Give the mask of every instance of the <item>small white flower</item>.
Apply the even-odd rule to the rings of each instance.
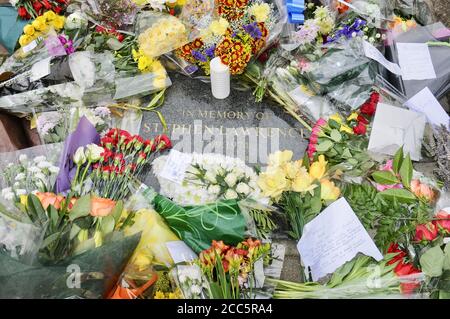
[[[208,188],[208,192],[212,194],[217,195],[220,193],[220,189],[221,190],[219,185],[210,185]]]
[[[13,185],[13,186],[15,189],[20,187],[21,185],[21,183],[19,182],[15,182]]]
[[[381,37],[381,39],[385,40],[386,39],[386,35],[384,34],[382,34]]]
[[[9,192],[1,195],[7,200],[13,200],[15,196],[16,195],[12,192]]]
[[[379,33],[377,33],[375,37],[378,39],[381,38],[381,34]]]
[[[188,279],[186,275],[184,273],[180,273],[182,274],[179,274],[178,278],[179,278],[180,283],[182,283],[186,282],[187,278]]]
[[[232,187],[236,184],[237,180],[237,176],[233,173],[228,174],[225,178],[225,182],[226,182],[228,186]]]
[[[356,32],[352,32],[352,36],[354,39],[357,35],[357,33]]]
[[[76,165],[81,165],[85,163],[86,161],[86,157],[84,151],[84,147],[80,146],[76,151],[74,155],[73,160]]]
[[[15,191],[17,196],[26,195],[27,193],[28,192],[24,189],[18,189]]]
[[[370,36],[369,41],[371,43],[375,42],[375,40],[372,36],[371,38]]]
[[[2,189],[1,193],[3,197],[4,194],[12,192],[12,188],[11,187],[7,187],[7,188]]]
[[[37,173],[33,176],[38,180],[42,180],[42,181],[46,180],[46,176],[42,173]]]
[[[194,295],[200,295],[202,291],[201,287],[198,285],[192,285],[191,288],[191,293]]]
[[[38,163],[42,161],[46,161],[46,157],[44,156],[38,156],[36,157],[32,160],[36,163]]]
[[[27,155],[25,154],[21,154],[19,157],[19,162],[23,163],[22,164],[26,162],[28,159]]]
[[[15,180],[16,181],[22,181],[26,179],[26,175],[24,173],[20,173],[16,175]]]
[[[42,161],[37,164],[38,168],[43,169],[44,169],[48,168],[52,166],[52,164],[47,161]]]
[[[6,166],[9,168],[13,167],[15,165],[12,163],[10,163]]]
[[[224,194],[225,199],[236,199],[238,198],[238,194],[233,190],[232,189],[228,189],[225,194],[225,196]]]
[[[104,148],[95,144],[90,144],[86,146],[86,150],[85,154],[87,158],[90,162],[94,162],[94,163],[100,160],[101,156],[101,155],[104,151]]]
[[[50,173],[54,174],[58,174],[60,169],[58,168],[60,167],[53,166],[49,167],[49,169]]]
[[[40,171],[42,170],[38,167],[36,166],[32,166],[28,168],[28,171],[35,174],[36,173],[42,172]]]
[[[250,187],[246,184],[241,182],[241,183],[238,184],[236,188],[236,191],[239,193],[246,195],[249,193],[250,193]]]

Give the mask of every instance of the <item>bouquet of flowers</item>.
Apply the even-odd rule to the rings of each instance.
[[[197,263],[200,267],[208,283],[207,294],[209,298],[218,299],[230,299],[253,298],[253,289],[255,288],[254,267],[255,262],[267,255],[270,250],[270,244],[263,244],[258,240],[248,239],[240,243],[235,247],[227,245],[222,241],[217,241],[213,240],[211,247],[201,252]]]
[[[29,0],[10,0],[10,2],[13,6],[17,8],[18,15],[21,19],[28,20],[32,18],[36,18],[49,12],[54,12],[60,14],[66,8],[68,1],[66,0],[37,0],[33,1]]]
[[[218,18],[211,21],[207,27],[202,30],[200,37],[178,49],[177,54],[188,62],[195,64],[202,68],[205,74],[209,75],[209,62],[216,57],[220,57],[222,63],[229,66],[230,74],[242,74],[246,67],[252,57],[257,55],[265,46],[271,29],[275,22],[274,10],[273,5],[258,0],[254,1],[243,0],[245,1],[219,1],[216,10]]]
[[[284,212],[290,225],[289,235],[296,239],[300,239],[304,226],[321,212],[322,206],[335,200],[340,196],[340,190],[331,179],[334,176],[327,176],[327,162],[323,155],[319,156],[317,161],[310,163],[307,157],[302,160],[292,161],[292,151],[285,150],[274,153],[269,156],[269,165],[266,170],[259,175],[258,184],[262,191],[263,195],[270,197]]]

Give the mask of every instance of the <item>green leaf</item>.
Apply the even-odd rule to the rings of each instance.
[[[336,129],[332,129],[330,136],[332,140],[336,142],[340,142],[342,140],[342,136],[338,130]]]
[[[308,154],[305,152],[303,157],[302,164],[308,171],[310,167],[310,160]]]
[[[56,228],[58,224],[59,215],[58,212],[54,206],[50,205],[47,210],[50,217],[52,227]]]
[[[116,51],[120,50],[124,45],[124,44],[119,41],[115,38],[109,38],[106,42],[106,43],[111,50]]]
[[[372,176],[376,183],[383,185],[390,185],[399,183],[397,178],[392,172],[388,171],[377,171],[372,174]]]
[[[341,156],[343,157],[341,158],[347,159],[352,158],[352,155],[349,149],[347,148],[345,149],[344,150]]]
[[[111,215],[107,215],[109,216],[102,217],[100,220],[100,227],[103,234],[104,235],[106,235],[110,233],[114,230],[115,225],[115,221],[113,216]]]
[[[402,180],[402,184],[407,188],[409,189],[410,187],[412,178],[413,170],[412,162],[409,154],[407,154],[402,163],[399,172]]]
[[[81,228],[75,224],[73,224],[71,229],[70,232],[70,240],[74,239],[78,234],[80,232]]]
[[[394,200],[398,200],[398,202],[405,203],[410,203],[416,201],[416,196],[415,198],[414,194],[407,190],[403,189],[389,189],[382,192],[378,193],[381,197],[387,200],[393,201]]]
[[[69,217],[70,220],[72,221],[80,217],[83,217],[89,215],[91,208],[91,199],[90,195],[84,195],[77,200],[74,205],[70,212]]]
[[[446,270],[450,270],[450,243],[447,243],[444,249],[445,259],[444,258],[443,269]]]
[[[442,275],[444,262],[444,254],[442,250],[439,246],[434,246],[426,251],[420,258],[420,263],[422,270],[427,276],[434,277],[438,277]]]
[[[123,201],[121,200],[119,201],[117,201],[115,206],[111,214],[113,217],[116,225],[118,223],[120,218],[122,214],[123,208]]]
[[[30,212],[30,217],[34,223],[38,222],[41,226],[46,222],[48,218],[42,205],[38,197],[32,194],[30,194],[27,199],[27,205],[29,214]]]
[[[330,140],[326,140],[318,144],[316,150],[319,152],[325,152],[330,149],[333,145],[333,144]]]
[[[403,152],[403,146],[395,153],[393,161],[393,169],[394,173],[398,173],[402,164],[404,155]]]
[[[40,248],[41,250],[49,245],[58,239],[61,234],[61,232],[57,232],[57,233],[52,234],[45,238]]]

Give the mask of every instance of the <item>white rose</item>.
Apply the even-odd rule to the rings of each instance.
[[[224,194],[225,199],[236,199],[238,198],[238,194],[233,190],[232,189],[228,189],[225,194],[225,196]]]
[[[246,195],[249,193],[250,193],[250,187],[246,184],[241,182],[241,183],[238,184],[236,188],[236,191],[239,193]]]
[[[237,176],[233,173],[229,173],[225,178],[225,182],[226,182],[228,186],[232,187],[236,184],[237,180]]]
[[[101,155],[104,151],[104,148],[99,146],[95,144],[90,144],[85,148],[87,148],[85,154],[88,160],[92,162],[96,162],[100,160],[101,156]]]
[[[211,171],[207,171],[205,175],[205,179],[212,183],[217,183],[216,176],[216,174]]]
[[[216,195],[220,193],[220,189],[221,190],[219,185],[210,185],[208,188],[208,192],[212,194]]]
[[[86,157],[84,151],[84,147],[80,146],[76,151],[74,155],[73,160],[76,165],[81,165],[85,163],[86,161]]]
[[[69,30],[78,29],[86,25],[87,24],[87,20],[85,16],[82,12],[78,11],[76,11],[68,16],[66,19],[65,26],[65,28]]]

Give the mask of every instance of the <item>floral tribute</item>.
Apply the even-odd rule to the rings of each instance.
[[[13,6],[17,8],[18,15],[21,19],[28,20],[32,18],[35,18],[44,14],[49,11],[59,14],[65,9],[68,3],[68,0],[10,0],[10,2]]]
[[[219,0],[217,10],[218,19],[211,21],[208,27],[202,30],[200,37],[189,43],[182,46],[177,52],[182,58],[201,67],[207,75],[209,72],[209,62],[216,57],[220,57],[222,62],[230,67],[230,73],[234,75],[243,73],[251,58],[256,55],[265,47],[273,19],[273,6],[261,1],[237,0]]]

